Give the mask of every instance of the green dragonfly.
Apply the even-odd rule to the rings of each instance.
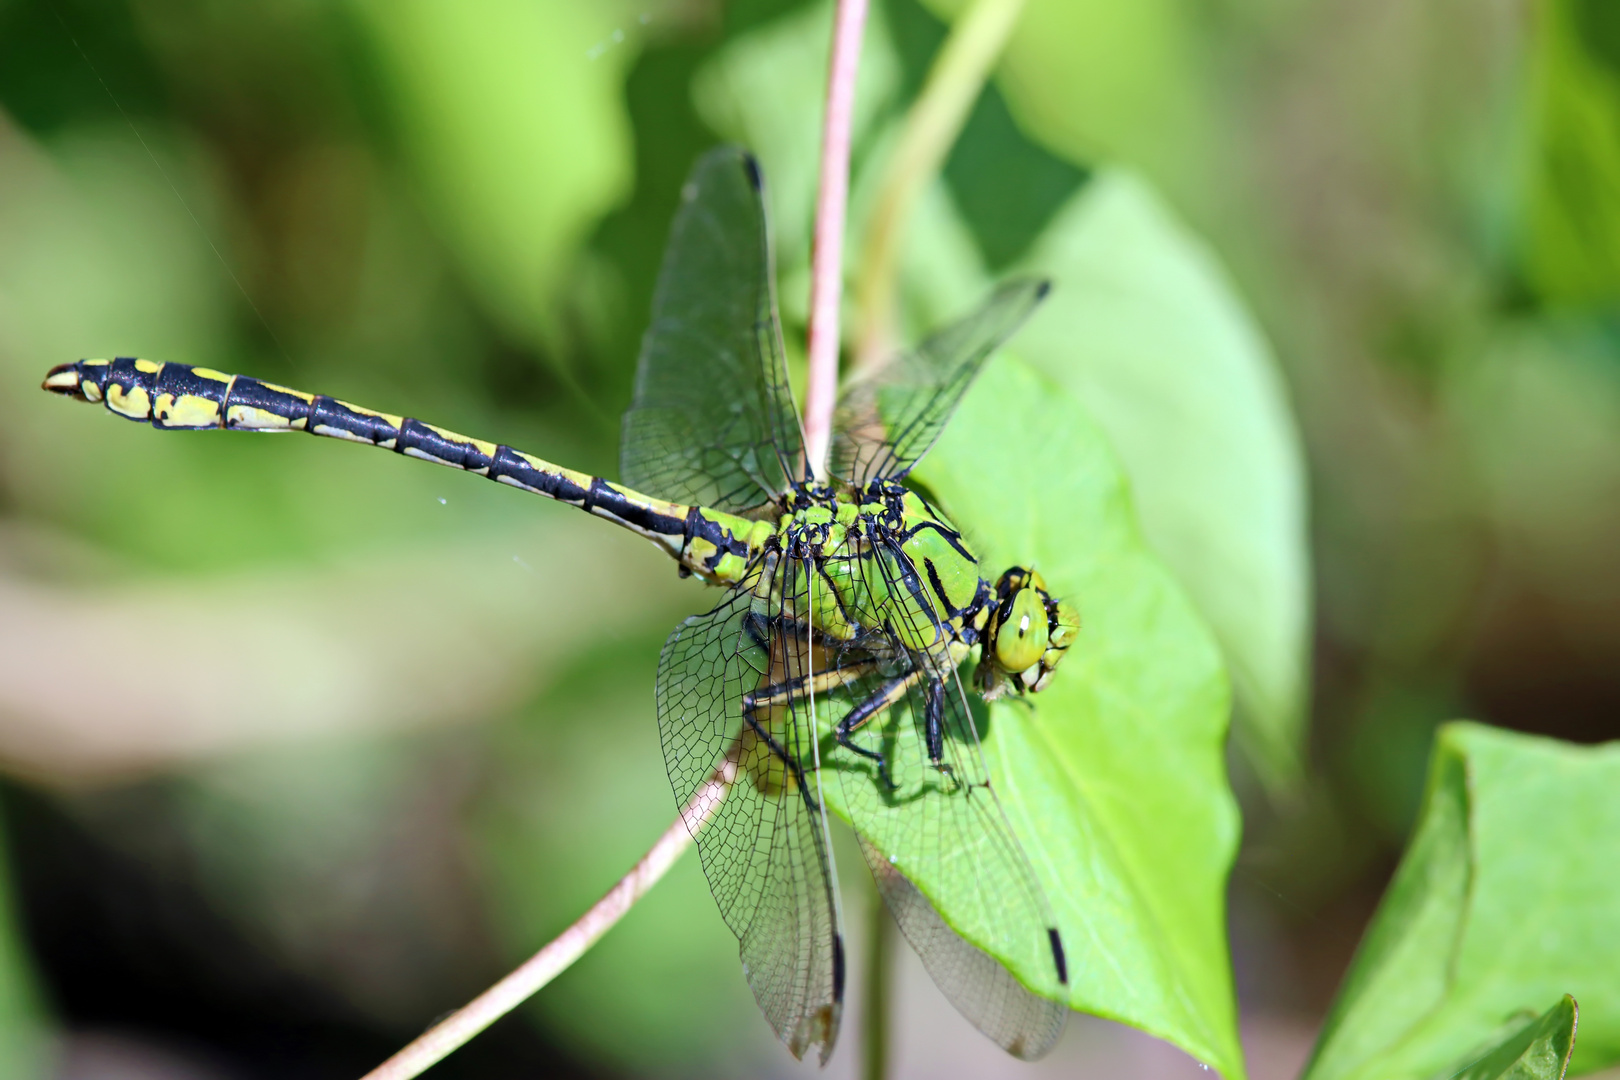
[[[656,680],[657,715],[668,772],[724,919],[738,937],[746,977],[768,1021],[797,1058],[816,1046],[825,1064],[838,1036],[846,973],[845,941],[829,833],[829,805],[848,818],[896,922],[948,998],[989,1037],[1018,1057],[1037,1058],[1053,1046],[1066,1020],[1069,968],[1050,906],[993,790],[959,671],[975,660],[971,681],[983,699],[1042,690],[1080,629],[1077,614],[1030,569],[1015,567],[989,582],[960,532],[905,479],[934,442],[988,355],[1023,322],[1047,290],[1043,282],[1017,281],[1001,286],[979,310],[842,391],[827,480],[817,479],[807,458],[783,352],[762,176],[754,158],[731,147],[701,157],[682,191],[621,436],[621,485],[412,419],[209,369],[133,358],[80,361],[51,369],[43,387],[163,430],[300,431],[362,443],[457,468],[583,509],[647,537],[689,574],[726,590],[715,609],[680,623],[663,648]],[[1012,957],[1023,981],[1001,962]]]

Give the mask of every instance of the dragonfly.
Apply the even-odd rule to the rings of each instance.
[[[838,1039],[847,971],[844,924],[830,838],[829,807],[848,819],[888,909],[936,982],[961,1013],[1011,1054],[1033,1060],[1052,1048],[1067,1018],[1069,964],[1051,906],[992,786],[963,674],[982,700],[1042,691],[1079,633],[1079,615],[1032,568],[1015,566],[988,580],[964,536],[909,475],[936,440],[985,361],[1043,299],[1046,282],[1022,280],[1001,284],[978,310],[841,390],[825,478],[808,459],[785,358],[762,170],[746,151],[722,146],[700,157],[681,193],[621,434],[621,484],[568,469],[527,453],[410,418],[207,368],[135,358],[86,359],[52,368],[42,387],[162,430],[300,431],[368,445],[462,470],[579,508],[642,535],[675,559],[678,571],[725,590],[717,606],[678,625],[662,648],[654,691],[666,770],[724,920],[737,937],[746,978],[767,1020],[796,1058],[816,1048],[824,1065]],[[1003,961],[1022,957],[1019,977]]]

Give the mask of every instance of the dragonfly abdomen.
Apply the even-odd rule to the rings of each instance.
[[[51,369],[42,385],[48,390],[104,406],[114,414],[164,430],[299,431],[378,447],[472,473],[570,505],[615,522],[653,541],[698,575],[714,580],[729,580],[747,561],[756,523],[705,509],[657,500],[598,477],[564,468],[508,446],[471,438],[409,417],[378,412],[335,399],[205,368],[126,357],[82,360]]]

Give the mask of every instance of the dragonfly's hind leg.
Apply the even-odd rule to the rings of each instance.
[[[944,758],[944,717],[946,688],[942,680],[936,678],[930,681],[925,689],[924,732],[926,748],[931,765],[937,770],[954,781],[955,777],[953,768]]]
[[[881,752],[866,749],[854,744],[851,735],[902,698],[921,676],[919,671],[913,670],[886,683],[847,714],[835,728],[835,738],[838,744],[862,757],[875,761],[881,782],[891,790],[896,786],[889,774],[886,758]],[[933,742],[930,740],[930,756],[933,757]]]
[[[790,771],[801,795],[812,812],[819,812],[819,807],[806,782],[801,764],[787,753],[786,749],[780,743],[755,717],[755,708],[745,703],[743,713],[745,721],[749,727],[766,745],[769,751]]]
[[[820,672],[813,677],[801,676],[768,686],[744,695],[742,702],[743,717],[751,730],[784,765],[790,771],[812,810],[818,809],[805,781],[802,765],[786,751],[780,742],[757,717],[759,710],[775,707],[794,707],[804,700],[806,692],[824,694],[868,673],[876,665],[864,663],[846,667],[838,671]]]

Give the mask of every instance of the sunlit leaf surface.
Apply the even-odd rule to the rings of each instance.
[[[1015,341],[1016,352],[1079,399],[1111,440],[1129,476],[1146,537],[1185,586],[1225,649],[1237,694],[1239,741],[1268,780],[1287,785],[1297,777],[1310,606],[1302,448],[1271,352],[1210,251],[1175,220],[1151,190],[1129,174],[1105,170],[1058,212],[1023,266],[1054,279],[1052,295]]]
[[[1181,590],[1146,547],[1135,525],[1124,478],[1100,431],[1059,387],[1011,358],[991,362],[919,474],[970,539],[991,577],[1010,564],[1032,565],[1081,612],[1083,631],[1049,688],[1037,697],[993,706],[985,748],[1003,800],[1053,905],[1068,948],[1074,1007],[1121,1020],[1168,1040],[1232,1078],[1243,1076],[1224,923],[1226,876],[1237,844],[1239,822],[1222,766],[1229,700],[1219,649]],[[951,921],[954,892],[970,888],[940,865],[940,877],[916,881]],[[1005,957],[1017,971],[1032,958]]]

